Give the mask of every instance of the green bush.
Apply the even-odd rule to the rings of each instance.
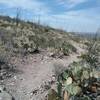
[[[63,95],[61,95],[65,92],[64,91],[68,92],[69,96],[72,100],[92,100],[93,96],[93,92],[97,93],[96,92],[98,91],[99,85],[96,85],[94,86],[94,84],[99,84],[100,80],[100,74],[99,70],[100,66],[100,43],[99,43],[100,41],[94,41],[88,45],[87,53],[80,56],[82,57],[82,61],[78,62],[75,62],[70,65],[66,70],[62,72],[56,71],[55,74],[58,72],[59,72],[59,76],[57,73],[58,78],[57,79],[57,87],[58,93],[57,91],[58,97],[63,99]],[[93,90],[92,87],[94,87],[95,87],[96,90]],[[65,50],[65,45],[65,43],[63,46]],[[87,94],[88,91],[91,94]],[[71,47],[69,46],[68,46],[69,48]],[[66,50],[64,51],[66,51],[69,52]]]
[[[62,72],[58,75],[57,83],[58,97],[63,98],[62,92],[63,94],[65,90],[66,91],[69,93],[70,98],[73,98],[73,100],[92,100],[91,97],[91,95],[87,95],[87,93],[86,95],[87,91],[91,93],[89,94],[92,94],[91,90],[92,91],[90,87],[92,87],[92,84],[95,84],[96,82],[98,83],[100,82],[96,80],[98,80],[100,76],[100,72],[97,70],[96,69],[92,70],[91,71],[90,65],[85,63],[86,62],[80,61],[82,62],[75,62],[70,65],[69,68]]]
[[[6,78],[11,76],[14,70],[15,66],[12,65],[10,61],[11,57],[12,57],[12,53],[6,49],[5,45],[0,41],[0,80],[2,80]],[[10,74],[10,72],[11,72],[11,73]]]
[[[30,40],[31,39],[25,36],[20,36],[22,37],[15,37],[13,43],[14,41],[13,45],[15,49],[16,47],[17,52],[18,51],[22,50],[22,52],[34,52],[36,49],[36,43],[35,45],[34,41]]]
[[[68,55],[73,52],[76,52],[76,48],[73,46],[71,45],[73,44],[68,43],[68,39],[66,34],[64,34],[66,33],[59,30],[56,30],[49,27],[44,27],[41,25],[36,24],[28,22],[24,22],[22,21],[19,26],[16,26],[13,22],[11,23],[7,22],[7,27],[5,27],[5,24],[2,21],[2,27],[0,27],[0,33],[2,33],[2,40],[8,49],[14,51],[16,53],[31,53],[35,51],[40,51],[38,50],[44,49],[53,48],[53,53],[55,53],[55,55],[60,55],[65,56],[63,55]],[[4,24],[4,27],[3,25]]]
[[[87,53],[83,55],[81,55],[81,56],[86,62],[90,64],[92,68],[95,67],[95,68],[99,68],[100,66],[100,42],[96,41],[94,43],[93,41],[88,45],[87,52]]]
[[[73,52],[76,52],[77,51],[76,48],[69,43],[67,42],[63,42],[62,45],[61,49],[62,47],[62,51],[64,55],[68,55]]]

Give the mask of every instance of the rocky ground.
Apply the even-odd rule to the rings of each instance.
[[[55,72],[54,70],[55,66],[61,66],[65,68],[67,68],[68,65],[74,61],[78,61],[80,59],[76,58],[84,51],[78,45],[78,52],[76,53],[74,53],[69,56],[61,58],[54,58],[50,57],[50,54],[44,51],[38,54],[30,55],[28,57],[20,58],[13,57],[12,60],[13,64],[17,66],[16,68],[17,72],[17,73],[14,74],[12,78],[7,79],[0,82],[1,84],[0,88],[1,87],[3,86],[7,89],[6,90],[1,88],[0,93],[1,91],[0,96],[1,96],[0,100],[10,100],[14,98],[14,100],[44,100],[44,99],[47,94],[49,89],[53,87],[55,80]],[[7,94],[8,98],[6,99],[2,99],[5,94],[5,97]]]

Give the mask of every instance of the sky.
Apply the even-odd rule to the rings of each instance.
[[[100,27],[100,0],[0,0],[0,14],[3,15],[8,15],[12,17],[15,17],[17,12],[20,11],[20,18],[25,20],[29,20],[37,22],[39,19],[40,21],[40,23],[45,25],[49,25],[53,27],[63,29],[67,31],[84,32],[96,32]]]

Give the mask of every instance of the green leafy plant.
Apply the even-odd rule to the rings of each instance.
[[[87,53],[81,56],[83,59],[84,60],[91,65],[91,69],[95,67],[96,68],[98,68],[100,65],[100,41],[95,40],[91,40],[89,44],[88,45],[87,49]]]
[[[78,63],[74,62],[74,63],[70,65],[69,69],[68,69],[64,71],[60,74],[59,73],[58,80],[58,84],[57,82],[58,88],[58,96],[62,98],[63,98],[62,92],[63,94],[65,90],[67,92],[70,94],[70,98],[73,97],[74,97],[74,99],[73,100],[91,100],[91,98],[85,94],[88,90],[88,88],[91,92],[92,90],[89,88],[92,87],[92,83],[93,84],[97,81],[92,81],[95,79],[99,79],[100,73],[98,71],[94,71],[92,70],[91,72],[91,69],[87,63],[87,67],[85,63],[81,61],[82,62],[76,62]],[[94,74],[94,73],[98,73],[99,74]],[[78,98],[76,99],[75,98],[76,96]]]
[[[63,42],[62,45],[61,49],[62,47],[62,51],[64,55],[68,55],[72,52],[76,52],[77,51],[76,48],[69,43],[67,42]]]

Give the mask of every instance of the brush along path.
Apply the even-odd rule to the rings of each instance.
[[[46,94],[52,83],[51,83],[53,79],[52,75],[54,75],[53,70],[54,70],[54,66],[57,65],[61,65],[62,67],[66,67],[71,63],[74,61],[78,61],[79,59],[76,57],[79,56],[82,51],[81,48],[78,47],[78,53],[71,54],[71,55],[66,58],[59,59],[55,58],[54,58],[47,56],[45,52],[39,54],[35,54],[31,56],[28,57],[27,60],[19,61],[19,59],[17,59],[15,60],[17,65],[18,67],[19,65],[18,69],[21,73],[16,75],[12,78],[6,81],[6,86],[10,93],[14,96],[15,100],[44,100]]]

